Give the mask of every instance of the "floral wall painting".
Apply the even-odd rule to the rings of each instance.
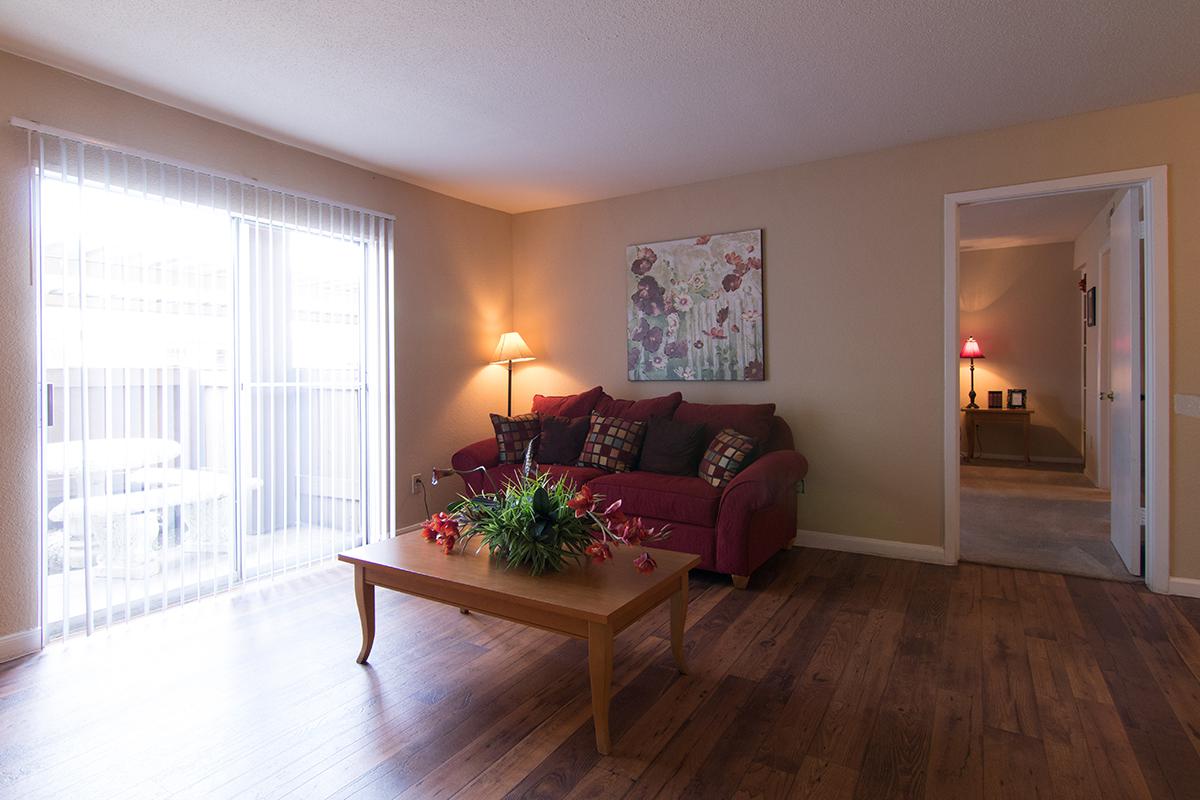
[[[764,325],[762,231],[758,229],[629,246],[625,257],[630,298],[627,316],[627,364],[630,381],[679,380],[694,381],[764,381]]]

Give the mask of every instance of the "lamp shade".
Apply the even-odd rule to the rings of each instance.
[[[960,358],[984,359],[985,357],[977,341],[972,337],[968,337],[963,344],[960,354]]]
[[[495,364],[534,360],[535,358],[528,346],[519,333],[515,331],[511,331],[502,334],[490,363]]]

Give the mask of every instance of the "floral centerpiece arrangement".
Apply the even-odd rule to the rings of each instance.
[[[666,539],[669,535],[668,527],[647,527],[640,517],[629,517],[622,512],[620,499],[604,507],[602,496],[593,493],[586,487],[577,491],[565,478],[555,481],[547,474],[532,475],[526,472],[506,483],[499,491],[461,498],[446,511],[435,514],[423,524],[422,533],[427,540],[439,544],[447,555],[476,538],[482,539],[478,549],[486,547],[510,566],[527,566],[533,575],[564,568],[569,559],[577,561],[587,557],[600,564],[611,559],[613,546],[638,546]],[[657,564],[644,548],[634,561],[635,568],[642,573],[651,573]]]

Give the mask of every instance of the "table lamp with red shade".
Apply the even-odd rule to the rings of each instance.
[[[966,408],[973,409],[979,408],[975,401],[976,395],[974,388],[974,361],[976,358],[983,359],[985,357],[978,343],[974,337],[969,336],[963,344],[960,354],[960,358],[965,358],[970,359],[970,381],[969,402]]]

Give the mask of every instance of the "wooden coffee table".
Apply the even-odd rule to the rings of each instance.
[[[354,565],[355,589],[362,628],[362,646],[356,661],[363,664],[370,654],[375,634],[374,589],[379,586],[588,641],[592,703],[597,749],[602,754],[610,753],[609,717],[614,635],[669,598],[671,602],[671,644],[679,671],[686,672],[683,647],[689,571],[700,562],[696,555],[656,549],[650,550],[659,567],[649,575],[637,573],[632,564],[638,552],[632,548],[613,548],[614,559],[606,564],[574,563],[562,572],[533,577],[521,568],[506,569],[502,562],[483,553],[475,554],[476,545],[448,556],[415,532],[340,553],[338,559]]]

